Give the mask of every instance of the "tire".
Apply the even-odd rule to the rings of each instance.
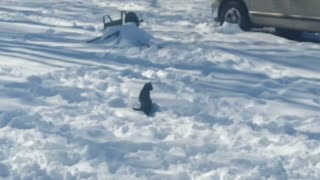
[[[133,12],[128,12],[126,15],[125,20],[126,24],[128,22],[132,22],[135,23],[139,28],[140,22],[138,16]]]
[[[241,29],[245,31],[246,31],[250,30],[251,26],[251,25],[247,9],[244,4],[243,4],[238,1],[227,1],[227,2],[222,4],[220,13],[219,17],[220,21],[220,23],[222,26],[224,22],[235,23],[233,24],[238,24]]]
[[[276,34],[282,37],[292,40],[298,40],[302,37],[303,31],[293,30],[286,29],[280,28],[276,28]]]

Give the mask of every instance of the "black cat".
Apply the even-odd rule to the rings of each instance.
[[[153,87],[151,83],[149,82],[144,85],[140,93],[139,97],[140,105],[141,103],[140,108],[133,108],[133,110],[139,111],[143,111],[147,116],[151,116],[153,103],[150,97],[150,91],[153,90]]]

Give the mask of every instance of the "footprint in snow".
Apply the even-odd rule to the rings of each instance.
[[[8,167],[6,165],[2,163],[0,163],[0,177],[4,178],[9,176],[10,174]]]
[[[313,98],[313,102],[319,105],[320,105],[320,99],[318,98],[314,99]]]
[[[126,105],[124,101],[124,100],[119,97],[115,97],[110,99],[109,99],[108,103],[110,107],[117,108],[121,108],[126,107]]]
[[[20,110],[16,110],[14,111],[0,113],[0,128],[5,128],[3,127],[9,126],[13,128],[20,129],[30,129],[35,127],[36,125],[36,123],[35,123],[39,118],[38,114],[32,115]]]

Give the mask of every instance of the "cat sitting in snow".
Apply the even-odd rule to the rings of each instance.
[[[153,87],[151,83],[149,82],[144,85],[140,93],[139,98],[140,104],[140,108],[133,108],[133,110],[139,111],[143,111],[147,116],[151,116],[152,114],[152,109],[153,105],[152,101],[150,97],[150,91],[153,90]]]

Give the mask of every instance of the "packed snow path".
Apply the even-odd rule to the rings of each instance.
[[[257,32],[243,32],[229,25],[214,28],[210,13],[210,2],[206,0],[121,0],[76,0],[51,0],[46,2],[34,0],[1,0],[0,8],[0,178],[7,179],[196,179],[320,179],[320,43],[290,41],[272,34]],[[119,10],[136,11],[144,20],[142,28],[157,40],[149,47],[137,47],[129,44],[85,43],[89,39],[102,34],[101,16],[108,14],[119,18]],[[137,106],[139,92],[145,82],[152,82],[154,87],[150,95],[159,108],[153,118],[130,109]]]

